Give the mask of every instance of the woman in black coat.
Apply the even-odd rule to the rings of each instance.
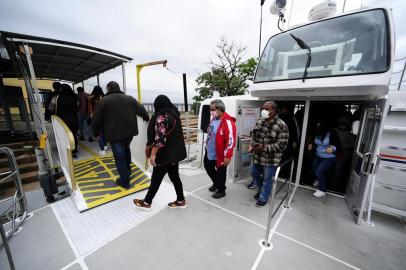
[[[166,95],[159,95],[154,102],[154,107],[155,113],[152,117],[149,123],[147,134],[148,138],[146,149],[146,156],[150,158],[150,163],[153,167],[151,182],[148,192],[144,200],[134,199],[134,204],[139,208],[150,211],[153,198],[154,198],[165,175],[168,173],[169,177],[173,183],[177,196],[177,200],[167,205],[172,208],[186,208],[186,203],[183,191],[183,187],[179,175],[179,162],[186,158],[186,149],[182,130],[182,126],[180,118],[180,113]]]
[[[56,111],[56,115],[62,119],[71,131],[73,135],[75,142],[75,149],[72,156],[77,157],[77,151],[78,153],[77,147],[78,145],[77,134],[79,126],[77,115],[78,109],[78,100],[76,96],[71,87],[67,84],[62,84],[61,88],[61,92],[58,97],[57,102]]]

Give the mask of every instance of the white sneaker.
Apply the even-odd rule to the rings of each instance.
[[[108,145],[104,146],[104,151],[107,151],[108,150],[108,146],[106,146]]]
[[[99,155],[106,155],[106,151],[102,150],[100,150],[99,153]]]
[[[318,190],[317,191],[313,193],[313,197],[314,196],[318,198],[320,198],[326,196],[326,193],[322,191]]]
[[[318,187],[319,185],[319,181],[317,180],[315,180],[313,184],[313,187]]]

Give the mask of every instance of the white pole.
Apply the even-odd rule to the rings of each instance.
[[[292,14],[293,8],[294,0],[292,0],[291,3],[289,14],[289,16],[287,24],[287,28],[289,28],[290,24],[290,22]]]
[[[342,12],[343,14],[345,10],[346,0],[344,0],[343,5]],[[362,7],[362,4],[361,5]]]
[[[295,185],[297,186],[299,185],[302,167],[304,151],[305,151],[305,143],[307,130],[309,113],[310,103],[310,99],[307,99],[305,103],[305,110],[303,118],[303,123],[301,133],[301,140],[299,153],[297,166],[296,179]]]
[[[125,94],[126,92],[126,81],[125,66],[125,62],[122,62],[122,68],[123,84],[123,90]]]

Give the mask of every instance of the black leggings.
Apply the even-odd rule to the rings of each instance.
[[[204,158],[204,167],[207,173],[211,179],[213,183],[213,184],[218,190],[218,192],[223,193],[225,192],[226,186],[225,187],[226,180],[227,166],[221,166],[217,168],[216,167],[216,160],[209,160],[207,156],[207,151]]]
[[[155,196],[166,173],[168,173],[169,177],[173,184],[177,195],[177,201],[184,201],[183,186],[179,176],[179,164],[177,164],[165,166],[157,166],[153,168],[151,180],[151,184],[149,188],[146,196],[144,200],[146,203],[151,204],[153,199]]]

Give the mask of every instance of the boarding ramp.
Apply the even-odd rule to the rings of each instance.
[[[52,122],[56,143],[58,150],[61,169],[65,177],[71,191],[71,197],[77,209],[81,212],[128,195],[148,188],[150,184],[150,176],[144,172],[139,162],[131,164],[130,188],[128,190],[117,186],[114,181],[119,177],[115,166],[114,159],[111,155],[99,156],[93,153],[91,158],[83,160],[73,161],[72,152],[75,148],[73,135],[64,122],[58,116],[52,116]],[[145,124],[140,123],[141,135]],[[132,147],[132,149],[141,149],[144,151],[142,147]],[[137,145],[145,145],[140,142],[139,140]],[[140,140],[144,137],[136,136]]]

